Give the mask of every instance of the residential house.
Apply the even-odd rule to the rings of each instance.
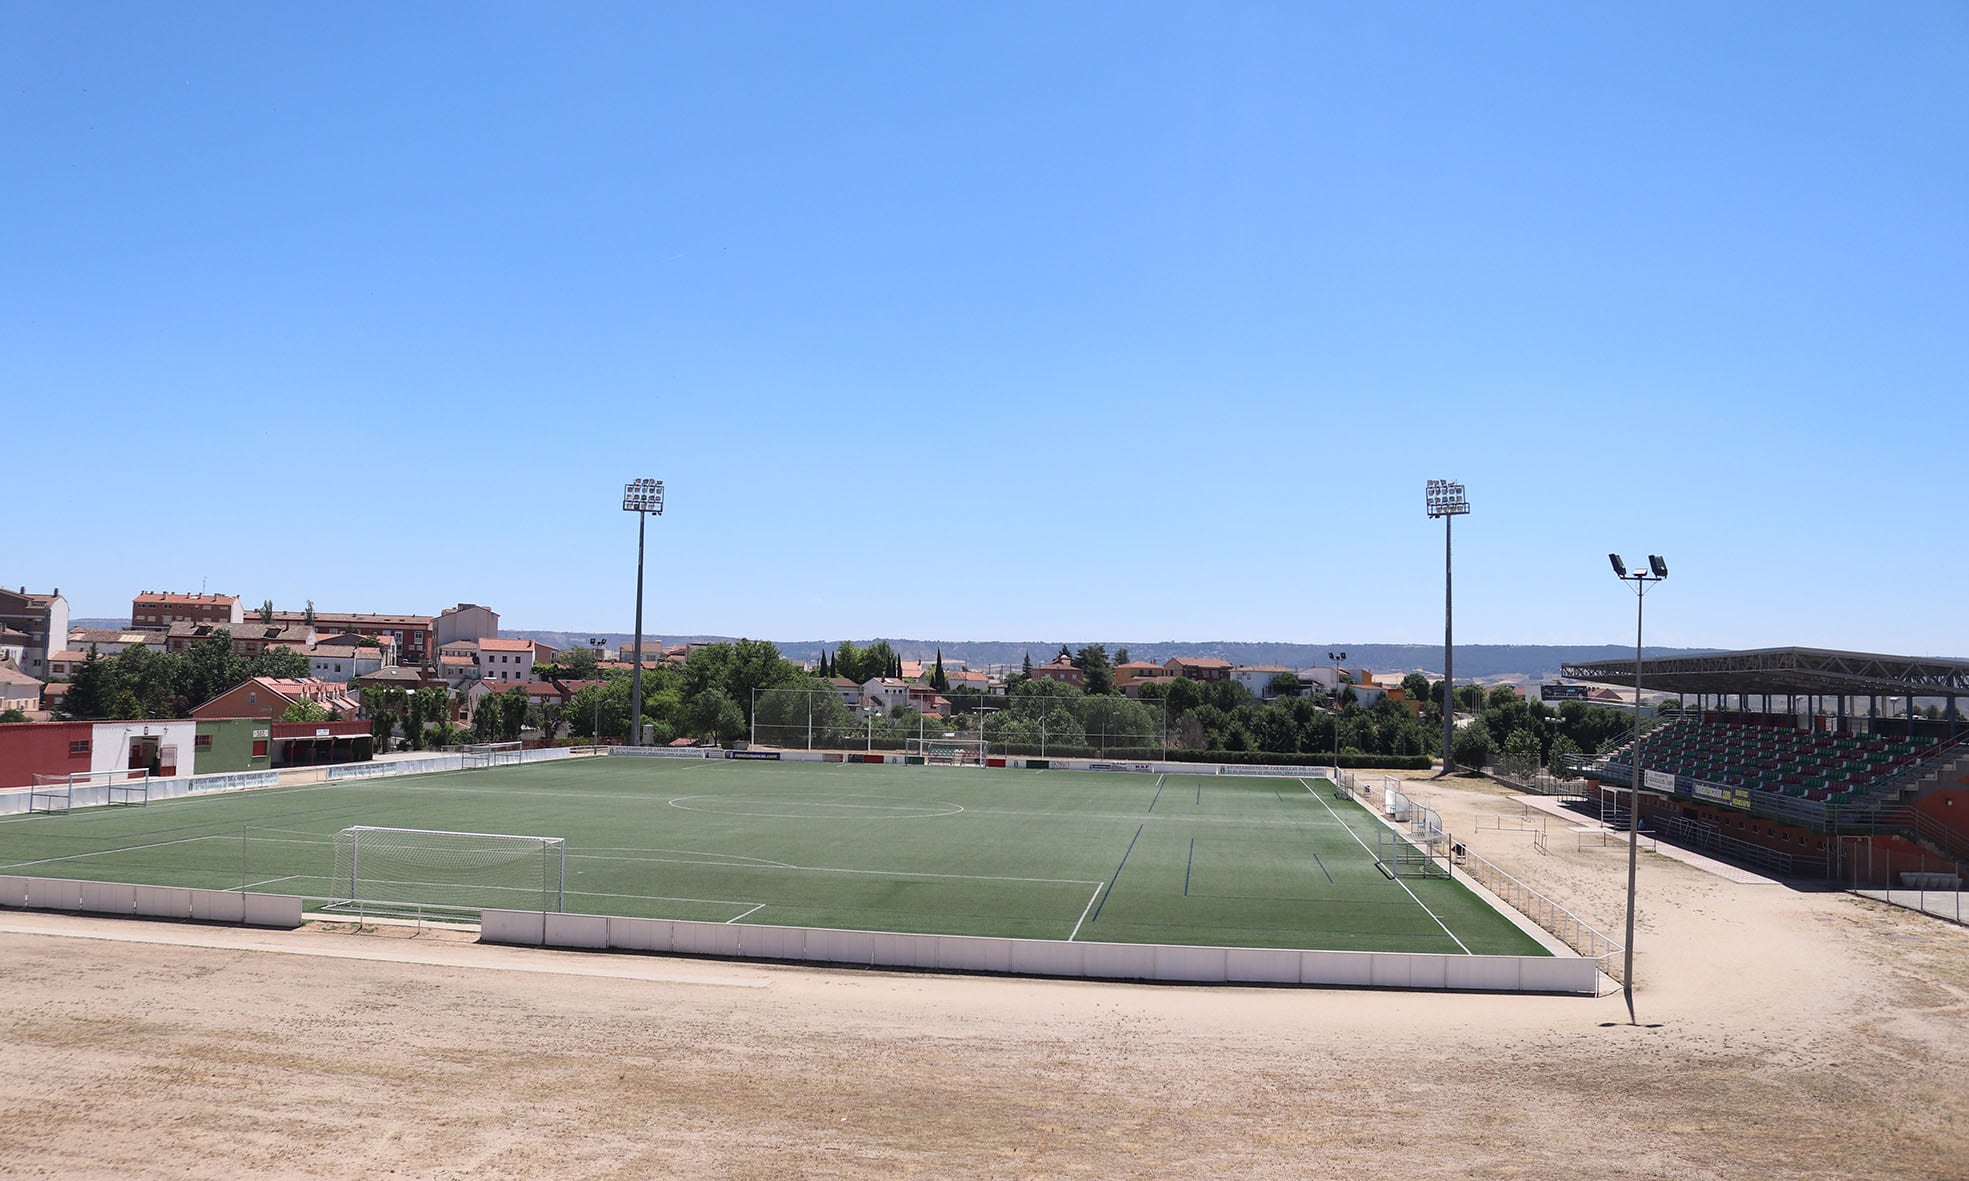
[[[1212,657],[1173,657],[1163,665],[1174,675],[1197,681],[1208,682],[1229,680],[1232,666],[1227,660]]]
[[[132,599],[131,626],[138,629],[154,631],[168,631],[173,623],[181,621],[231,627],[244,621],[244,612],[238,596],[213,594],[184,594],[144,591]]]
[[[489,608],[471,603],[461,603],[456,606],[442,611],[435,621],[435,643],[439,648],[458,640],[478,640],[499,635],[499,614]]]
[[[1085,680],[1083,671],[1065,659],[1057,659],[1046,664],[1032,667],[1031,676],[1033,680],[1044,680],[1084,687]]]
[[[284,648],[300,652],[316,641],[316,634],[303,624],[270,624],[260,621],[256,616],[252,621],[239,623],[208,623],[180,620],[173,623],[163,634],[165,651],[181,654],[221,630],[228,632],[233,653],[243,659],[251,659],[272,648]]]
[[[314,678],[279,678],[255,677],[191,710],[189,715],[195,719],[240,718],[265,718],[276,721],[288,707],[303,701],[311,701],[334,714],[352,717],[360,710],[360,703],[347,686],[333,684]]]
[[[359,675],[350,682],[349,690],[353,694],[359,694],[362,689],[376,689],[395,688],[410,692],[444,683],[427,677],[421,668],[398,665],[386,664],[372,672]]]
[[[951,702],[926,684],[907,683],[907,698],[910,705],[921,713],[943,715],[949,713]]]
[[[851,707],[856,707],[860,705],[863,698],[862,689],[860,685],[848,678],[836,676],[829,679],[829,683],[841,696],[844,703]]]
[[[18,591],[0,590],[0,631],[16,633],[23,638],[9,645],[21,651],[16,661],[20,671],[44,680],[48,679],[48,659],[51,653],[64,650],[69,629],[69,605],[57,587],[49,594],[29,593],[23,585]]]
[[[861,685],[862,703],[865,708],[887,711],[908,702],[908,684],[899,678],[885,677],[873,677]]]
[[[106,629],[74,627],[69,630],[65,647],[69,651],[86,653],[92,645],[101,657],[111,657],[119,654],[129,647],[147,647],[157,651],[164,651],[163,638],[154,630],[129,628],[121,629]]]
[[[1176,674],[1163,665],[1148,661],[1131,660],[1114,666],[1113,673],[1115,687],[1128,697],[1138,699],[1144,687],[1155,684],[1165,684],[1178,678]]]
[[[84,650],[65,650],[50,654],[47,663],[47,675],[52,680],[69,681],[88,658],[88,651]],[[108,654],[98,653],[99,659],[112,659]]]
[[[1273,687],[1273,682],[1281,675],[1297,678],[1293,670],[1282,666],[1257,665],[1253,666],[1234,666],[1230,677],[1246,688],[1255,699],[1268,700],[1278,696]]]
[[[43,684],[40,680],[14,669],[0,666],[0,711],[17,710],[26,713],[39,711],[42,707]]]
[[[6,627],[0,626],[0,665],[10,665],[18,669],[22,662],[30,645],[30,640],[26,633]]]
[[[485,681],[498,683],[503,686],[532,680],[537,650],[534,641],[523,639],[505,639],[490,637],[478,640],[480,678]]]
[[[352,644],[317,644],[304,650],[304,655],[309,659],[311,677],[330,683],[347,683],[360,676],[378,671],[383,667],[381,650]]]
[[[988,674],[983,672],[961,669],[946,672],[950,693],[954,696],[980,696],[1003,692],[1002,681],[995,686]]]
[[[395,642],[396,662],[423,666],[434,659],[436,649],[433,617],[416,615],[364,614],[312,612],[313,625],[321,635],[348,633],[380,639],[387,637]],[[308,612],[276,611],[272,622],[287,624],[303,624],[308,622]]]

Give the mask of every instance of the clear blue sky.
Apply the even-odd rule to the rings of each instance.
[[[628,629],[635,521],[618,509],[625,479],[664,478],[670,511],[650,526],[649,631],[782,637],[1429,642],[1441,639],[1443,526],[1423,514],[1427,478],[1463,480],[1475,510],[1456,524],[1459,641],[1626,643],[1634,611],[1603,555],[1665,553],[1674,576],[1648,598],[1650,643],[1731,647],[1790,644],[1969,657],[1964,477],[1969,465],[1969,6],[1905,4],[1149,4],[346,5],[13,3],[0,9],[0,417],[11,445],[2,583],[64,589],[78,615],[120,615],[137,590],[208,588],[286,607],[431,613],[464,598],[492,605],[510,628]]]

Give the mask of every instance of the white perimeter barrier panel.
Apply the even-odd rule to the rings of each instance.
[[[626,951],[951,972],[1158,982],[1253,984],[1597,995],[1600,975],[1594,961],[1571,958],[1323,951],[1097,943],[855,931],[488,909],[482,912],[481,941],[512,945]]]
[[[151,802],[209,792],[278,786],[279,777],[276,771],[222,773],[195,777],[154,778],[143,781]],[[108,805],[110,797],[110,786],[105,784],[72,787],[70,807],[76,809]],[[30,787],[0,790],[0,816],[27,813],[29,805]]]
[[[293,929],[302,925],[302,898],[295,896],[64,879],[0,876],[0,908],[47,910],[129,917],[171,919]]]

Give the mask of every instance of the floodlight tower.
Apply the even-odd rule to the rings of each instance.
[[[630,721],[632,746],[642,746],[643,728],[641,718],[642,693],[643,585],[646,519],[649,514],[662,515],[664,502],[664,486],[661,480],[639,478],[625,485],[622,509],[638,515],[638,552],[636,586],[635,623]]]
[[[1335,671],[1335,684],[1333,692],[1334,708],[1334,767],[1337,777],[1340,739],[1339,714],[1341,665],[1348,659],[1348,653],[1328,651],[1328,659],[1333,662]]]
[[[1445,524],[1445,665],[1443,714],[1444,720],[1442,775],[1447,776],[1453,770],[1452,749],[1454,728],[1453,621],[1451,528],[1454,516],[1466,514],[1471,510],[1462,484],[1440,479],[1427,481],[1425,496],[1428,517],[1432,519],[1441,517]]]
[[[1620,554],[1609,553],[1609,561],[1618,579],[1632,583],[1637,597],[1636,652],[1634,715],[1634,743],[1631,749],[1630,833],[1623,972],[1623,992],[1630,1015],[1630,1024],[1636,1023],[1632,989],[1633,979],[1633,952],[1638,851],[1639,795],[1643,777],[1640,748],[1643,602],[1648,587],[1665,579],[1669,573],[1665,561],[1660,555],[1649,555],[1649,570],[1629,572]]]

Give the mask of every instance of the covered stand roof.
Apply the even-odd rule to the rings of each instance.
[[[1655,692],[1722,695],[1799,694],[1932,697],[1969,696],[1969,661],[1934,659],[1789,647],[1645,660],[1642,687]],[[1632,686],[1635,675],[1635,661],[1623,660],[1562,665],[1561,675],[1569,679]]]

